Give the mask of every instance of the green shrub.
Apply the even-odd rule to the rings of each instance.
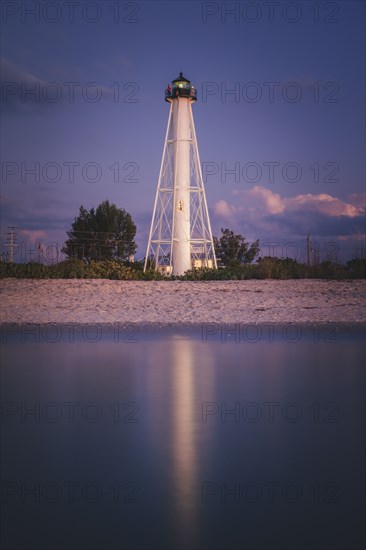
[[[257,276],[261,279],[293,279],[304,278],[308,275],[306,271],[306,267],[304,264],[300,264],[295,260],[288,258],[282,259],[274,257],[267,257],[259,258],[257,266]]]
[[[67,279],[72,278],[85,278],[85,264],[82,260],[74,259],[72,260],[66,260],[54,265],[48,266],[49,278],[65,278]]]
[[[6,277],[43,279],[47,278],[58,279],[86,278],[91,279],[129,280],[140,280],[144,281],[159,280],[207,281],[261,279],[292,279],[309,278],[332,279],[366,278],[366,259],[355,259],[348,262],[345,266],[327,261],[308,268],[307,266],[289,258],[283,259],[269,257],[259,258],[257,264],[245,264],[224,268],[214,269],[204,268],[188,270],[183,276],[165,276],[151,268],[143,273],[143,264],[139,262],[133,263],[115,260],[92,261],[88,264],[81,260],[75,259],[63,261],[57,264],[47,266],[34,262],[23,264],[0,262],[0,278]]]
[[[348,271],[350,276],[353,278],[366,278],[366,259],[357,258],[351,260],[346,263],[346,267]]]

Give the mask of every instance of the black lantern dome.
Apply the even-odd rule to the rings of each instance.
[[[180,72],[179,75],[179,77],[172,81],[173,84],[177,84],[181,83],[190,84],[190,81],[184,77],[182,72]]]
[[[191,85],[190,80],[183,76],[183,72],[180,72],[179,77],[172,81],[172,87],[169,83],[165,91],[165,101],[170,103],[173,99],[181,97],[184,98],[189,98],[192,102],[197,100],[195,87]]]

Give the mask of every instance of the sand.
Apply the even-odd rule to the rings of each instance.
[[[267,280],[197,282],[175,281],[151,281],[147,282],[98,280],[33,280],[3,279],[1,283],[1,323],[105,323],[122,322],[147,324],[154,323],[171,325],[192,324],[207,322],[222,323],[280,323],[284,322],[303,323],[366,323],[366,280],[350,281],[296,280],[279,281]]]

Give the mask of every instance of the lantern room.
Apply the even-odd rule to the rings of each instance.
[[[165,101],[170,102],[174,99],[180,97],[184,98],[188,98],[192,101],[196,101],[197,97],[196,88],[192,85],[188,79],[184,77],[182,72],[180,72],[179,77],[172,81],[172,85],[168,84],[168,85],[165,91]]]

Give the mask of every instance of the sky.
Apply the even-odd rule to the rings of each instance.
[[[2,2],[1,65],[1,240],[6,249],[8,227],[15,226],[17,242],[16,261],[33,259],[38,243],[62,245],[81,204],[88,209],[107,199],[129,212],[137,226],[138,258],[144,258],[170,106],[164,100],[165,87],[182,71],[197,88],[198,100],[193,107],[212,230],[216,237],[226,227],[244,235],[250,241],[260,238],[262,255],[291,256],[304,261],[307,234],[323,260],[332,251],[340,262],[364,253],[365,175],[365,3],[361,1],[229,2],[171,1],[62,1],[44,2],[26,1]],[[48,252],[48,260],[55,260],[54,252]]]

